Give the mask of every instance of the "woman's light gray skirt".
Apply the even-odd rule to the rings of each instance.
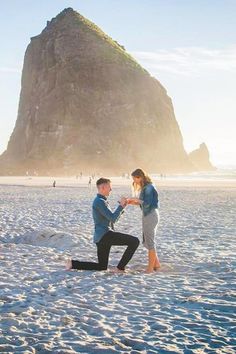
[[[147,215],[142,217],[143,235],[143,244],[148,250],[155,249],[156,249],[156,233],[160,217],[159,218],[159,213],[158,209],[154,209]]]

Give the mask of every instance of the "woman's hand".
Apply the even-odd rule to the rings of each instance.
[[[127,204],[132,205],[140,205],[141,203],[141,201],[137,198],[127,198]]]

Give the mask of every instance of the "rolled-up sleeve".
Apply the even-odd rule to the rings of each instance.
[[[100,213],[102,215],[107,219],[113,223],[115,223],[123,212],[123,208],[120,204],[114,212],[111,211],[107,205],[105,201],[105,200],[100,199],[98,203],[96,204],[96,208]]]

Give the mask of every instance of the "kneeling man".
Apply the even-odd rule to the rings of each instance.
[[[111,211],[107,198],[112,190],[110,180],[106,178],[101,178],[96,181],[98,193],[93,203],[93,218],[95,226],[94,237],[94,242],[97,247],[97,251],[98,263],[92,262],[84,262],[76,260],[70,260],[67,262],[66,269],[91,270],[107,270],[109,255],[111,246],[127,246],[125,251],[117,266],[117,272],[123,272],[128,263],[139,245],[139,241],[138,238],[127,234],[116,232],[114,230],[114,224],[122,214],[127,203],[125,198],[121,199],[118,206],[114,212]]]

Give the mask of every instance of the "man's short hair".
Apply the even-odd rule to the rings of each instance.
[[[111,182],[111,180],[107,178],[99,178],[96,182],[97,187],[101,185],[102,184],[112,183]]]

